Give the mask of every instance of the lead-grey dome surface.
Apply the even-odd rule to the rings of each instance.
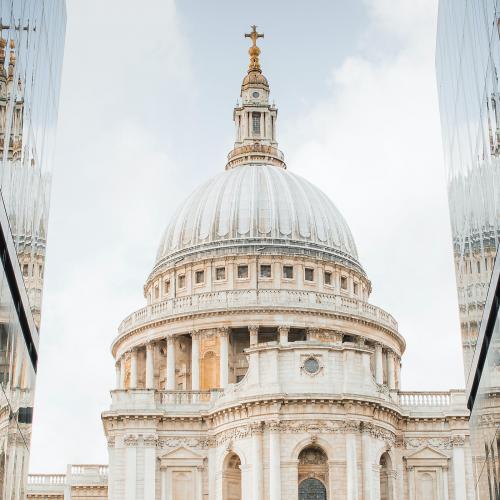
[[[177,210],[163,236],[157,255],[157,265],[166,260],[199,250],[239,245],[281,246],[326,252],[360,267],[355,243],[347,223],[330,199],[319,189],[305,179],[286,170],[272,165],[250,165],[246,164],[224,172],[214,177],[195,190]]]

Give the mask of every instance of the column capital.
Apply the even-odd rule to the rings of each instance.
[[[124,441],[124,445],[128,447],[132,446],[133,447],[137,446],[138,444],[138,437],[135,435],[130,434],[130,435],[125,436]]]
[[[465,444],[465,436],[461,435],[456,435],[451,437],[451,443],[453,448],[458,447],[463,447]]]
[[[158,441],[158,437],[152,434],[150,435],[143,436],[143,442],[145,446],[152,447],[156,447]]]
[[[168,346],[170,343],[170,345],[174,344],[175,340],[175,336],[171,335],[172,336],[167,336],[165,340],[166,340]]]
[[[356,420],[346,420],[343,425],[343,428],[345,432],[359,432],[361,427],[361,422]]]
[[[267,426],[271,432],[279,432],[281,428],[281,422],[278,420],[275,420],[267,422]]]
[[[248,328],[250,334],[254,334],[258,333],[259,327],[259,325],[253,324],[251,325],[249,325]]]
[[[202,337],[202,332],[199,330],[193,330],[190,332],[191,338],[192,340],[196,339],[200,339],[201,335]]]
[[[218,329],[218,333],[219,337],[228,337],[229,333],[229,327],[221,327],[219,328]]]
[[[263,434],[263,423],[259,421],[260,422],[252,422],[250,425],[251,436],[252,435],[259,435]]]
[[[155,342],[152,340],[148,340],[145,344],[147,350],[152,350],[154,348]]]
[[[278,328],[278,332],[281,333],[288,333],[290,329],[290,326],[288,325],[279,325]]]

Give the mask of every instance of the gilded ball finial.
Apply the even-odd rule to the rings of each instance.
[[[251,25],[252,32],[244,34],[245,38],[250,38],[252,41],[252,45],[249,49],[250,60],[249,69],[248,71],[261,71],[259,57],[260,53],[260,49],[257,45],[257,40],[264,37],[264,33],[257,33],[257,25]]]

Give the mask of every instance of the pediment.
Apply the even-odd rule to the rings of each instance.
[[[406,459],[428,459],[432,460],[439,459],[448,459],[448,456],[439,450],[430,446],[423,446],[412,453],[406,456]]]
[[[404,457],[408,467],[447,467],[448,465],[449,457],[441,451],[430,446],[424,446]]]
[[[176,460],[203,460],[203,456],[190,449],[183,446],[181,446],[172,450],[161,456],[161,459]]]

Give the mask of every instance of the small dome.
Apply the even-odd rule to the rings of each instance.
[[[324,193],[305,179],[282,168],[270,165],[246,164],[224,172],[214,177],[199,188],[179,207],[164,234],[157,255],[157,265],[164,261],[198,251],[248,245],[271,247],[279,253],[281,247],[298,251],[311,250],[324,252],[331,255],[333,260],[346,261],[361,270],[355,244],[347,223],[334,205]]]
[[[245,76],[242,83],[242,90],[246,90],[248,87],[261,86],[269,90],[269,85],[266,77],[259,71],[250,71]]]

